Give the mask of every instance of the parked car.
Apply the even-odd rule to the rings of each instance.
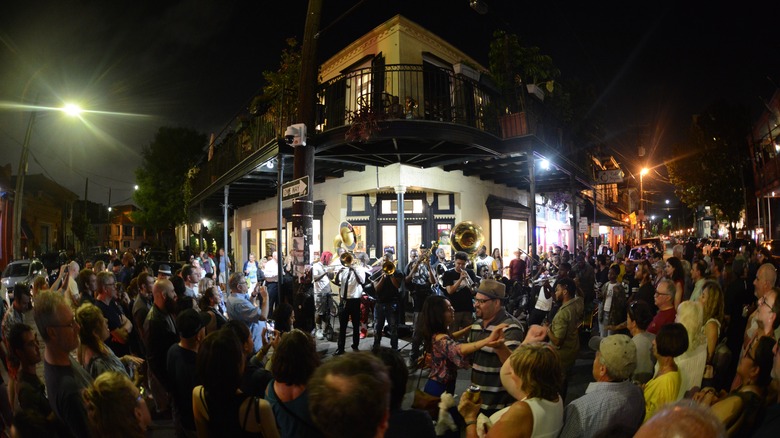
[[[16,283],[24,283],[31,286],[34,278],[40,274],[47,275],[46,269],[41,261],[37,259],[26,259],[12,262],[8,264],[3,272],[1,281],[4,288],[11,294]]]
[[[659,249],[652,243],[646,243],[632,248],[629,252],[628,256],[628,260],[633,261],[639,260],[643,257],[655,252]]]
[[[661,237],[651,237],[647,238],[644,238],[640,239],[639,246],[641,246],[647,244],[652,244],[655,246],[656,250],[662,252],[662,254],[665,250],[665,247]]]

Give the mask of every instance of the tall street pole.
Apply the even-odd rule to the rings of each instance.
[[[28,165],[28,158],[30,141],[32,130],[37,113],[37,111],[33,111],[30,115],[26,132],[22,148],[22,153],[19,164],[15,189],[14,200],[13,238],[13,256],[15,260],[22,259],[21,248],[21,229],[23,202],[24,183]],[[28,236],[28,242],[29,240],[31,236]]]
[[[293,258],[294,262],[293,272],[296,279],[303,274],[305,265],[309,262],[310,258],[309,248],[312,241],[313,231],[313,180],[315,149],[316,145],[312,135],[308,135],[307,145],[294,147],[293,179],[308,177],[308,188],[306,196],[292,200],[292,218],[293,236],[299,235],[304,238],[303,253],[303,258]],[[309,0],[302,49],[298,112],[299,122],[305,124],[308,133],[314,134],[315,128],[315,113],[316,85],[318,69],[317,64],[317,35],[319,28],[322,6],[322,0]],[[280,253],[280,267],[282,259]],[[277,249],[282,249],[280,244]]]

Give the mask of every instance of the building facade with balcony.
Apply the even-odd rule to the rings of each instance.
[[[485,71],[472,58],[412,21],[397,15],[336,53],[320,67],[319,120],[307,147],[315,147],[313,183],[314,216],[310,254],[333,250],[341,221],[351,222],[357,234],[356,250],[379,258],[385,249],[393,249],[402,261],[409,250],[434,240],[444,244],[454,224],[467,219],[481,225],[488,248],[500,248],[509,259],[516,248],[528,249],[532,233],[530,217],[535,212],[537,244],[574,244],[579,209],[571,208],[581,190],[592,187],[592,176],[571,151],[537,114],[523,114],[518,125],[502,121],[498,95]],[[290,200],[280,205],[277,194],[280,185],[292,178],[291,150],[279,140],[287,123],[252,114],[218,140],[193,182],[192,210],[202,212],[207,220],[223,220],[225,204],[234,208],[228,219],[235,261],[244,261],[250,252],[263,256],[278,247],[277,226],[279,216],[283,225],[291,220]],[[551,208],[544,200],[556,193],[570,194],[567,209]],[[281,244],[283,253],[293,241],[293,232],[286,226]],[[544,160],[551,164],[546,170],[538,164]],[[399,243],[399,229],[405,238]]]
[[[755,203],[749,202],[756,207],[754,212],[747,212],[749,226],[753,227],[754,236],[758,241],[776,239],[780,236],[780,222],[778,218],[780,214],[780,201],[780,156],[780,89],[778,89],[766,105],[766,109],[754,124],[751,134],[748,140],[750,147],[753,175]]]

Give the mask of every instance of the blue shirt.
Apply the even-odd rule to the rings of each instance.
[[[244,322],[248,327],[254,343],[254,354],[263,346],[262,332],[266,325],[265,319],[262,315],[262,310],[250,302],[248,294],[232,293],[228,296],[227,303],[227,314],[230,319]]]
[[[573,401],[565,408],[564,426],[558,438],[587,437],[597,436],[605,428],[618,424],[635,433],[644,419],[645,411],[644,397],[641,388],[630,381],[621,382],[591,382],[583,396]]]

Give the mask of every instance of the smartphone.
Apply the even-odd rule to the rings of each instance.
[[[266,322],[266,340],[267,342],[273,339],[274,335],[275,328],[275,324],[274,320],[270,319],[269,318]]]

